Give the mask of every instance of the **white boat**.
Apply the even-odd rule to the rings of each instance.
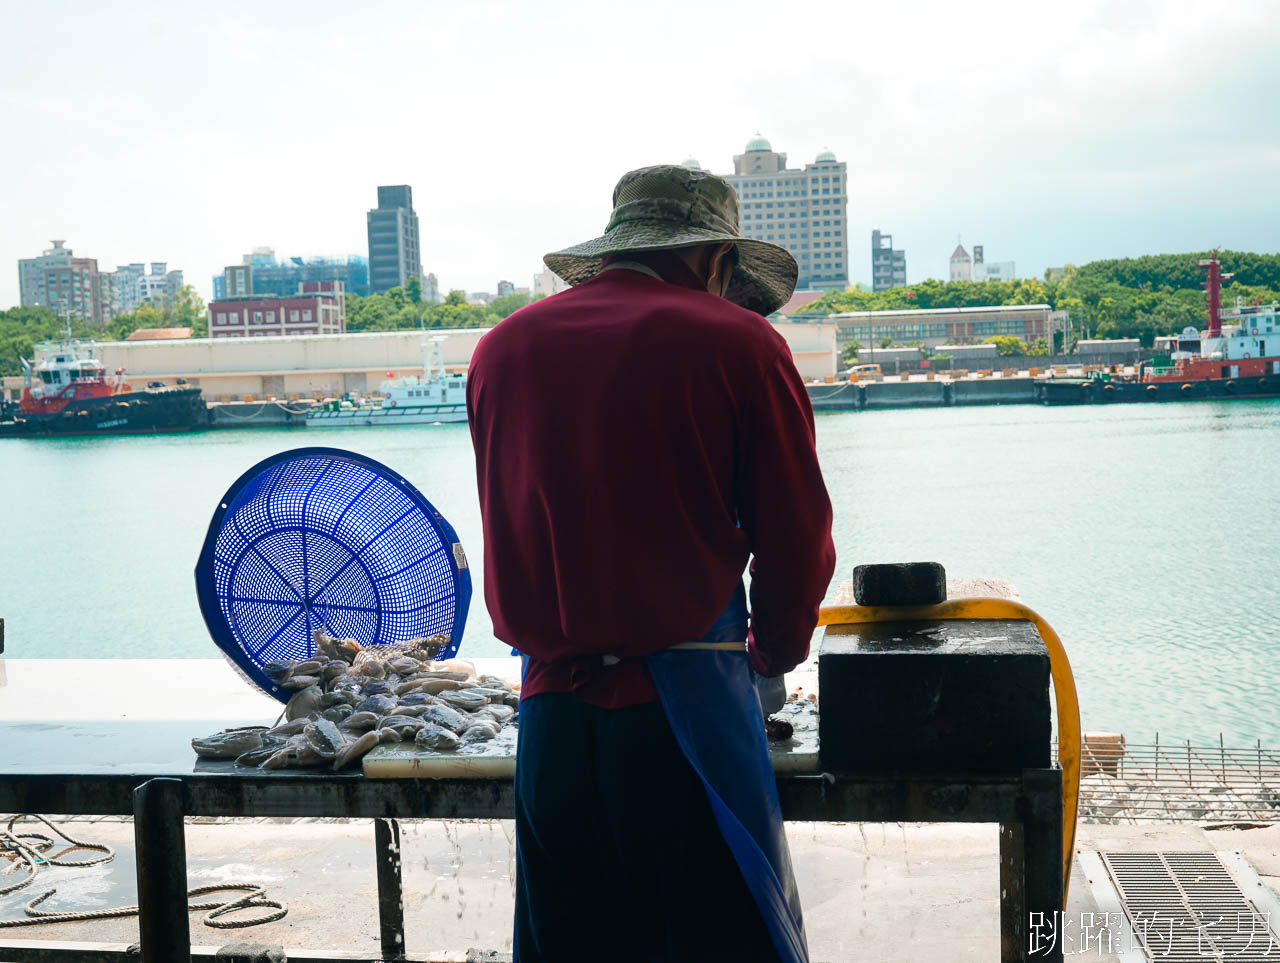
[[[380,403],[355,403],[345,400],[332,400],[316,406],[306,413],[307,427],[336,427],[451,423],[466,421],[466,374],[449,374],[441,360],[440,343],[444,338],[433,338],[434,347],[431,358],[427,360],[424,344],[424,375],[423,379],[405,378],[383,388]]]

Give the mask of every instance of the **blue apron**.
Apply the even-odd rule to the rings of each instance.
[[[771,935],[776,950],[784,963],[809,963],[799,898],[784,832],[781,811],[752,670],[746,652],[711,650],[668,650],[649,656],[645,660],[677,742],[704,784],[713,814]],[[745,641],[748,617],[745,592],[740,582],[732,600],[700,642]]]

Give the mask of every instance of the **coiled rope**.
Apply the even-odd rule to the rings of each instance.
[[[43,816],[18,814],[10,819],[4,831],[0,831],[0,853],[13,863],[0,876],[24,866],[27,872],[25,879],[0,888],[0,898],[30,885],[38,876],[42,865],[76,868],[105,863],[115,858],[115,850],[107,844],[76,839]],[[240,892],[244,894],[237,899],[189,903],[188,911],[207,911],[201,919],[205,926],[224,929],[243,928],[276,921],[288,914],[287,905],[268,898],[263,888],[256,884],[236,882],[195,887],[188,890],[187,900],[217,892]],[[53,887],[24,905],[24,917],[0,921],[0,928],[130,917],[139,913],[139,905],[78,912],[48,912],[35,908],[57,892]],[[46,855],[58,844],[52,836],[34,832],[14,832],[14,825],[21,819],[37,820],[68,844],[67,848],[56,854]],[[256,917],[221,919],[229,914],[253,908],[275,910]],[[92,850],[102,854],[88,859],[67,859],[68,854],[78,850]]]
[[[10,819],[4,831],[0,832],[0,851],[14,863],[25,865],[28,875],[19,882],[0,888],[0,896],[4,896],[30,885],[38,875],[41,865],[69,867],[85,867],[109,861],[115,857],[115,850],[108,845],[76,839],[41,816],[18,814]],[[53,837],[34,832],[14,833],[15,824],[22,819],[37,820],[70,845],[54,856],[45,856],[57,843]],[[66,858],[68,854],[78,850],[94,850],[103,855],[79,861]],[[1,876],[13,871],[15,867],[11,866]]]

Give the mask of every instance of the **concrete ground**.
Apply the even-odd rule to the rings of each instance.
[[[989,961],[998,958],[997,836],[995,826],[801,823],[788,825],[813,958],[817,961]],[[378,953],[372,826],[367,822],[257,822],[189,823],[187,835],[190,885],[232,881],[259,882],[290,907],[285,920],[245,930],[213,931],[192,917],[193,941],[215,946],[244,939],[280,946]],[[426,822],[404,824],[407,941],[410,960],[439,958],[468,949],[509,950],[512,906],[513,827],[506,821]],[[136,898],[131,826],[128,822],[75,820],[64,823],[70,834],[111,843],[119,852],[113,863],[81,870],[47,868],[32,887],[0,899],[0,920],[20,916],[23,903],[52,886],[59,890],[44,909],[93,909],[132,903]],[[1273,890],[1280,889],[1280,827],[1238,831],[1169,826],[1139,827],[1081,826],[1078,850],[1241,850]],[[136,918],[0,930],[0,942],[7,938],[126,943],[137,939]],[[1071,917],[1097,909],[1078,863],[1071,890]],[[16,877],[0,877],[0,889]],[[1089,958],[1108,959],[1094,950]]]

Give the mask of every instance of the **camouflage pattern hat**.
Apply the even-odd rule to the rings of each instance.
[[[706,172],[675,165],[661,165],[634,170],[622,176],[613,193],[613,214],[602,236],[544,256],[545,266],[573,286],[599,275],[605,257],[633,252],[676,249],[709,243],[734,242],[739,255],[726,299],[765,316],[779,309],[793,293],[799,272],[793,256],[781,246],[742,237],[738,231],[738,208],[736,192],[726,180]]]

